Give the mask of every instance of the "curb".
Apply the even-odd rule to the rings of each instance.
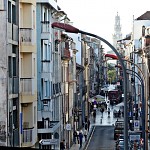
[[[82,148],[79,149],[82,150],[86,150],[86,147],[89,142],[91,136],[95,128],[94,129],[94,125],[91,126],[91,131],[90,129],[89,133],[87,137],[87,141],[85,142],[84,143]]]

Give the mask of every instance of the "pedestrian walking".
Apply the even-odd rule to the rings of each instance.
[[[90,120],[88,118],[88,130],[89,132],[90,124]]]
[[[103,118],[103,116],[104,108],[102,107],[100,111],[101,111],[102,115]]]
[[[79,145],[79,131],[75,131],[77,132],[77,142]]]
[[[84,125],[84,127],[87,131],[88,127],[88,122],[85,122]]]
[[[81,148],[82,148],[83,138],[83,134],[82,130],[80,130],[79,135],[80,147]]]
[[[95,124],[96,116],[96,109],[93,113],[93,120]]]
[[[85,141],[87,141],[87,135],[88,133],[86,129],[85,128],[84,133]]]
[[[73,134],[74,144],[76,144],[77,138],[77,131],[75,129]]]
[[[122,110],[122,117],[124,117],[124,110]]]
[[[64,140],[60,142],[60,150],[65,150],[65,140]]]
[[[105,108],[107,111],[107,103],[105,103]]]
[[[110,117],[110,108],[108,108],[108,117]]]
[[[121,117],[121,113],[120,108],[118,112],[118,117]]]

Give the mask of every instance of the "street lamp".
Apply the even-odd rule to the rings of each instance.
[[[128,69],[126,69],[127,71],[134,72],[136,77],[138,78],[141,83],[142,89],[142,115],[146,116],[145,115],[145,110],[143,106],[144,106],[144,83],[142,78],[140,78],[142,77],[138,75],[138,73],[132,70]],[[145,145],[146,147],[145,142],[146,144],[145,140],[146,142],[145,133],[145,117],[142,117],[142,135],[144,142],[144,150],[145,150]]]
[[[124,80],[124,140],[125,144],[124,145],[124,149],[127,150],[128,148],[128,119],[127,104],[127,82],[126,69],[124,63],[124,62],[121,57],[117,50],[106,40],[101,37],[94,34],[90,33],[80,30],[79,29],[72,26],[68,24],[58,22],[54,22],[53,24],[52,22],[52,28],[56,27],[57,28],[65,30],[66,32],[75,33],[79,33],[90,36],[94,37],[102,41],[106,44],[114,51],[117,56],[120,63],[122,67],[123,74]]]
[[[147,122],[144,121],[147,121],[147,116],[146,118],[147,112],[146,105],[144,99],[144,90],[142,96],[143,96],[142,101],[142,112],[143,116],[142,125],[142,131],[143,133],[141,134],[145,134],[142,136],[144,136],[143,140],[144,138],[144,149],[148,149],[148,145],[147,140],[148,142],[147,135]],[[143,86],[146,85],[146,80],[145,76],[143,72],[139,66],[133,62],[127,59],[124,59],[124,61],[126,61],[136,66],[142,75],[143,79],[144,79]],[[146,135],[145,133],[146,131]]]
[[[138,65],[127,59],[123,59],[123,60],[128,62],[136,66],[139,70],[142,75],[142,76],[144,80],[144,82],[143,81],[141,77],[141,76],[138,75],[137,72],[136,72],[132,70],[127,69],[125,70],[131,71],[135,73],[137,78],[141,81],[142,87],[142,116],[143,114],[142,121],[142,135],[144,142],[144,149],[148,148],[147,147],[147,135],[145,134],[146,130],[145,123],[145,119],[146,115],[145,110],[146,110],[144,98],[144,84],[145,82],[145,86],[146,84],[145,75],[143,73],[141,69]]]

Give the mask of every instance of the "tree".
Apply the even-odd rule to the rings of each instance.
[[[110,64],[108,64],[108,69],[107,76],[110,82],[115,82],[116,78],[116,72],[115,67]]]

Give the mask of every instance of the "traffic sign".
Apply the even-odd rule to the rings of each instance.
[[[139,124],[139,120],[134,120],[134,130],[139,130],[139,126],[140,128]]]
[[[57,145],[58,143],[58,139],[42,139],[38,142],[42,145]]]
[[[71,124],[66,124],[66,130],[71,130]]]

